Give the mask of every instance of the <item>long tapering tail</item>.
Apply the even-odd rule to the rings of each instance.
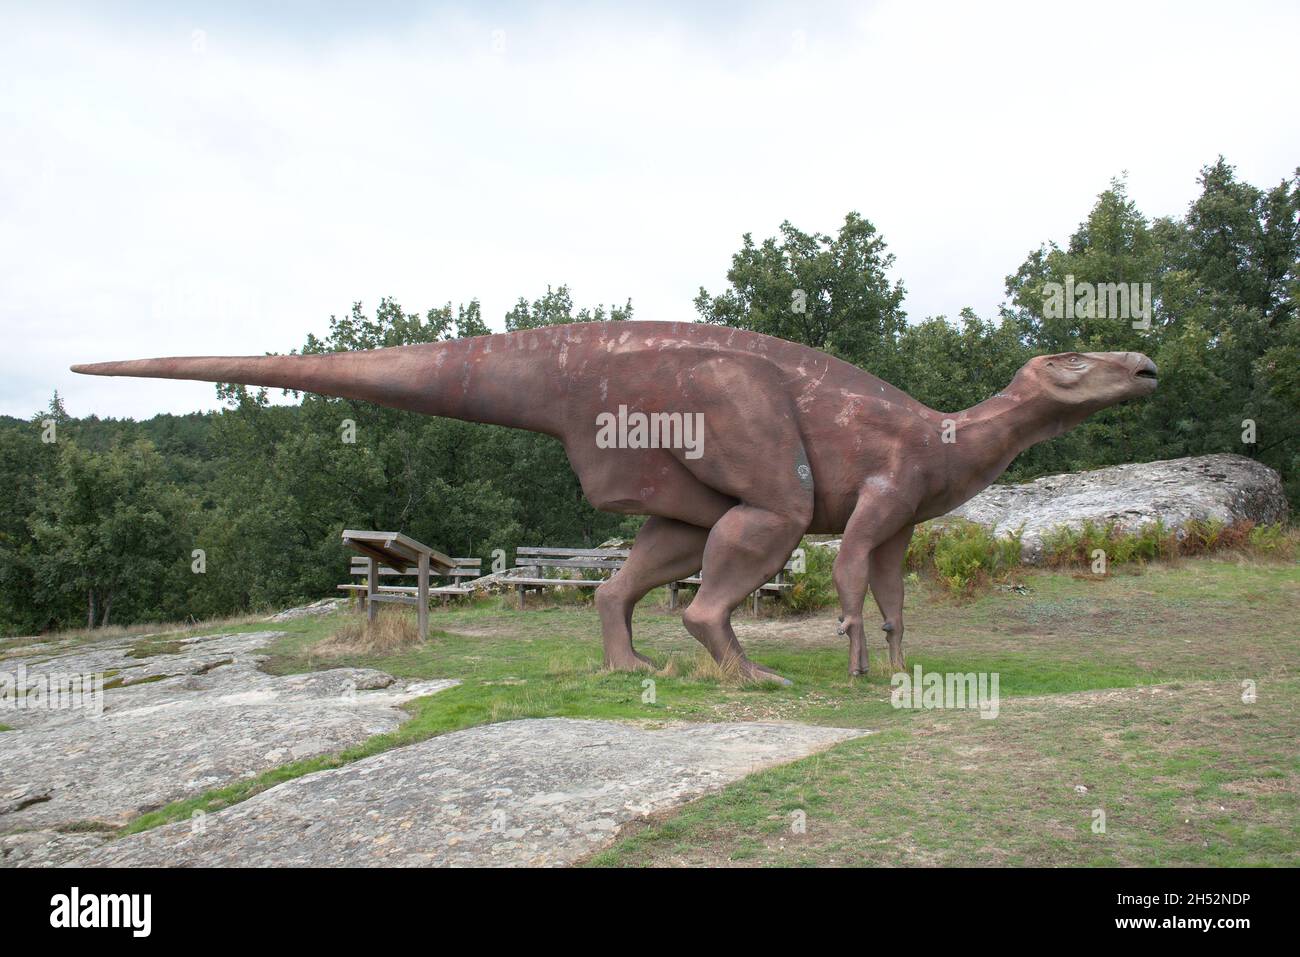
[[[435,412],[428,402],[430,357],[430,346],[421,345],[378,350],[304,355],[173,357],[72,365],[73,372],[94,375],[184,379],[284,388],[346,398],[365,400],[388,406],[422,412]]]
[[[298,355],[171,357],[71,365],[72,372],[91,375],[183,379],[275,387],[365,401],[409,411],[548,432],[554,431],[538,414],[538,405],[524,383],[531,378],[519,352],[511,356],[494,355],[486,342],[496,336],[359,351]]]

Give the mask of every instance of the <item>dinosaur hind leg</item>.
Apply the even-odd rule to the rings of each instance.
[[[732,508],[714,526],[708,537],[703,559],[702,584],[683,616],[684,626],[725,670],[734,669],[745,678],[786,682],[780,675],[749,660],[738,642],[730,621],[732,610],[781,569],[808,524],[804,515],[793,516],[742,503]]]
[[[596,588],[595,600],[601,623],[605,667],[614,670],[633,670],[654,668],[649,659],[633,650],[631,624],[633,610],[637,602],[653,588],[693,575],[700,567],[709,530],[672,519],[651,515],[638,533],[628,558],[617,574]]]

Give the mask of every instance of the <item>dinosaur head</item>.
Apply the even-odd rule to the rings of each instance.
[[[1090,413],[1126,400],[1148,396],[1157,386],[1156,365],[1144,354],[1133,352],[1106,352],[1090,353],[1068,352],[1058,354],[1038,356],[1028,362],[1018,375],[1032,384],[1036,391],[1060,404]]]

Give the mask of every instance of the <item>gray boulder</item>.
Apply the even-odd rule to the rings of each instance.
[[[1125,531],[1135,531],[1159,519],[1168,527],[1179,531],[1190,521],[1218,520],[1228,524],[1245,519],[1261,524],[1283,521],[1289,509],[1279,473],[1256,461],[1236,454],[1214,454],[1047,476],[1025,484],[992,486],[949,515],[990,527],[997,535],[1009,535],[1022,526],[1022,559],[1031,565],[1042,561],[1044,535],[1062,526],[1077,528],[1087,521],[1101,526],[1113,521]]]

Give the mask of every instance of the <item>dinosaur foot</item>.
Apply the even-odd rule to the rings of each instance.
[[[793,682],[776,672],[753,662],[747,658],[742,658],[736,664],[737,673],[746,680],[758,682],[774,682],[785,687],[792,686]]]
[[[658,667],[651,659],[630,648],[614,654],[607,652],[605,656],[604,669],[610,671],[657,671]]]

